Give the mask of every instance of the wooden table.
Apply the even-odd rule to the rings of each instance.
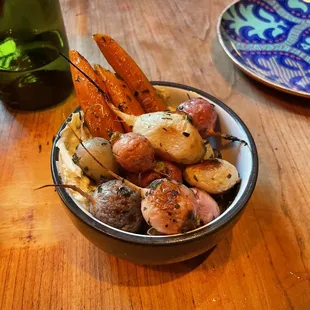
[[[205,90],[223,101],[239,114],[249,127],[257,144],[260,158],[260,171],[257,186],[245,213],[231,234],[227,235],[210,255],[169,266],[142,267],[108,256],[89,243],[71,223],[58,196],[52,189],[34,192],[33,188],[52,182],[49,165],[52,140],[64,118],[76,105],[73,101],[39,112],[13,112],[0,105],[0,202],[0,309],[209,309],[309,309],[310,305],[310,166],[309,162],[310,146],[310,101],[277,92],[253,81],[237,70],[221,49],[216,37],[216,23],[219,15],[230,0],[198,0],[194,1],[158,0],[122,0],[112,1],[62,0],[61,2],[71,48],[77,49],[92,63],[106,63],[91,38],[92,33],[105,32],[118,40],[140,65],[150,79],[179,82]]]

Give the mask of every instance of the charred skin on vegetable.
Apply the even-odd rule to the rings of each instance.
[[[113,73],[105,69],[98,65],[95,65],[95,70],[99,79],[104,83],[108,94],[111,99],[112,103],[122,111],[128,114],[135,115],[141,115],[145,113],[139,102],[136,99],[129,88],[124,80],[120,78],[120,76]],[[129,132],[133,130],[127,124],[123,123],[123,125],[125,132]]]
[[[157,94],[156,91],[145,75],[139,67],[135,62],[121,46],[114,40],[110,36],[103,34],[95,34],[93,37],[102,53],[108,62],[117,73],[119,75],[123,78],[135,96],[141,104],[146,113],[152,112],[163,111],[167,109],[165,104]]]
[[[89,79],[96,81],[96,75],[93,69],[86,59],[76,51],[70,51],[69,54],[70,60],[75,66],[71,65],[71,69],[72,77],[78,101],[85,115],[85,121],[93,137],[102,137],[109,140],[109,132],[119,131],[123,132],[121,124],[116,115],[111,110],[107,104],[108,97],[102,83],[99,87],[100,91],[98,89]],[[83,74],[75,67],[77,67],[85,74]]]

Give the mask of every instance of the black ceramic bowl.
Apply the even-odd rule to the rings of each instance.
[[[247,147],[238,143],[231,143],[222,150],[223,158],[231,162],[237,167],[242,181],[238,192],[232,204],[217,219],[205,226],[184,234],[165,236],[149,236],[125,232],[107,225],[99,221],[75,202],[65,189],[59,188],[57,190],[66,207],[73,222],[82,234],[95,245],[111,255],[139,264],[166,264],[183,261],[199,255],[214,247],[229,230],[236,224],[253,192],[256,183],[258,172],[258,156],[254,141],[248,129],[241,119],[226,105],[212,96],[200,90],[184,85],[167,82],[153,82],[156,88],[168,95],[168,104],[181,103],[191,97],[204,97],[212,101],[219,116],[219,126],[222,132],[229,133],[249,142]],[[59,130],[52,149],[51,158],[51,166],[54,183],[62,183],[59,173],[57,163],[59,156],[59,150],[56,146],[59,136],[65,125],[64,123]]]

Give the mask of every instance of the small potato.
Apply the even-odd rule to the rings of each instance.
[[[149,140],[142,135],[134,132],[129,132],[131,133],[122,134],[118,139],[113,145],[113,153],[115,156],[118,163],[126,170],[130,172],[134,172],[138,173],[146,171],[152,169],[154,162],[155,152]]]
[[[215,125],[217,118],[217,114],[214,108],[214,104],[203,98],[194,98],[184,102],[178,106],[177,110],[185,113],[190,116],[201,135],[204,139],[206,137],[209,130],[214,130]]]
[[[114,172],[118,174],[118,165],[112,153],[111,144],[105,139],[100,137],[96,137],[90,139],[83,143],[86,148],[95,158],[105,166]],[[79,166],[83,171],[86,175],[98,182],[103,178],[112,179],[112,177],[107,173],[105,169],[98,164],[88,153],[80,143],[72,157],[73,162]]]
[[[183,174],[185,180],[191,185],[199,188],[204,190],[208,193],[213,194],[219,194],[224,192],[228,190],[233,187],[236,183],[241,182],[236,167],[224,160],[220,159],[210,159],[201,163],[189,166],[185,170]]]

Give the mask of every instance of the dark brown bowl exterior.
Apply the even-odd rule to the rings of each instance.
[[[65,190],[57,187],[57,191],[67,208],[66,208],[72,221],[77,228],[88,240],[108,254],[139,264],[146,265],[160,265],[173,263],[183,261],[199,255],[214,247],[235,225],[244,211],[247,203],[252,194],[256,183],[258,172],[258,157],[256,147],[253,139],[247,127],[237,115],[221,101],[202,91],[188,86],[169,82],[153,82],[154,85],[167,86],[195,92],[205,97],[209,98],[228,112],[243,129],[247,135],[249,140],[249,145],[252,151],[253,163],[251,168],[252,172],[251,176],[245,191],[234,207],[225,214],[222,218],[207,226],[192,232],[180,235],[165,237],[159,237],[145,236],[127,233],[113,228],[97,221],[90,217],[77,206]],[[55,146],[61,131],[65,126],[65,122],[60,129],[54,142],[51,155],[51,167],[54,183],[61,183],[61,178],[58,173],[56,162],[58,161],[59,149]]]
[[[83,235],[87,239],[96,246],[105,252],[111,255],[134,263],[140,265],[164,265],[184,261],[192,258],[204,253],[215,246],[234,226],[241,216],[242,212],[235,217],[226,225],[219,230],[209,234],[204,235],[184,243],[171,244],[167,243],[159,244],[140,244],[133,242],[125,241],[113,237],[101,232],[94,228],[86,224],[72,213],[68,212],[71,219],[75,226]]]

